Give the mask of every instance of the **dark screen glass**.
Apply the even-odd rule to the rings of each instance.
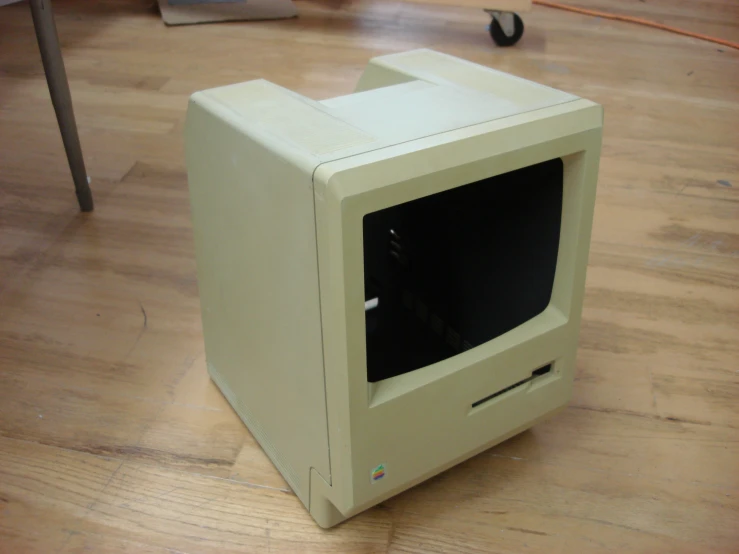
[[[556,266],[561,222],[563,188],[563,162],[556,159],[367,214],[363,220],[365,300],[378,299],[377,307],[366,311],[367,380],[374,382],[425,367],[496,338],[541,313],[550,302]]]

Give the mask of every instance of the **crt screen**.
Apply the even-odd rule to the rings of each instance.
[[[563,198],[563,162],[556,159],[370,213],[363,218],[363,230],[367,379],[374,382],[425,367],[496,338],[541,313],[550,302],[557,260]]]

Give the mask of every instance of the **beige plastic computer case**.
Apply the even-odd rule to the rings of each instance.
[[[186,151],[207,362],[210,375],[316,521],[323,527],[331,526],[530,427],[566,404],[572,388],[601,142],[602,108],[590,101],[428,49],[373,58],[364,71],[354,94],[317,102],[261,79],[199,92],[191,97],[186,124]],[[496,338],[426,367],[376,382],[367,381],[366,360],[362,222],[365,214],[558,157],[563,161],[561,228],[550,302],[540,314]]]

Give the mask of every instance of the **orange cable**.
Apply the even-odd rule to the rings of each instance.
[[[693,32],[633,16],[621,15],[573,6],[547,0],[532,0],[533,3],[547,7],[558,9],[601,18],[638,24],[667,31],[681,35],[714,43],[739,50],[739,43],[711,36]]]

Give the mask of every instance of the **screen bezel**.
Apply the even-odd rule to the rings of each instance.
[[[374,383],[403,374],[418,371],[490,341],[529,321],[544,311],[550,302],[556,268],[563,206],[564,163],[559,157],[518,170],[464,185],[365,215],[363,219],[363,238],[365,281],[365,307],[369,299],[373,304],[366,312],[367,381]],[[448,302],[454,297],[461,303],[456,307]],[[370,328],[377,333],[371,337]]]
[[[567,225],[572,219],[565,216],[574,213],[582,181],[582,163],[583,151],[562,155],[563,167],[563,187],[562,220],[557,262],[551,300],[545,310],[517,327],[474,348],[422,368],[380,381],[367,383],[368,409],[372,409],[382,404],[432,382],[466,369],[477,359],[492,358],[513,342],[526,342],[566,323],[571,310],[572,288],[567,286],[565,276],[573,271],[573,252],[567,245],[576,239],[574,225]],[[345,222],[361,226],[362,218],[368,213],[372,213],[374,205],[381,205],[381,209],[394,205],[390,195],[376,194],[372,199],[364,196],[356,213],[353,205],[345,205]],[[461,180],[458,176],[468,176],[475,170],[468,164],[441,173],[443,179],[455,184],[447,188],[462,186],[474,181]],[[352,297],[348,315],[350,328],[361,329],[363,337],[366,331],[363,316],[361,323],[353,320],[364,313],[360,308],[364,300],[362,286],[362,297]],[[540,156],[545,156],[543,149],[530,148],[518,152],[524,158],[531,156],[532,163],[517,161],[510,171],[547,160],[540,160]],[[361,357],[364,362],[361,368],[357,366],[355,370],[366,375],[366,341],[361,347],[359,337],[349,338],[349,343],[357,349],[355,359]],[[351,267],[347,266],[347,278],[363,281],[364,267],[362,258],[358,264],[353,259]],[[485,175],[490,177],[508,172],[499,170],[507,160],[505,155],[495,157],[500,165]],[[353,252],[362,252],[362,243],[354,240],[349,248]],[[396,186],[407,186],[406,193],[415,189],[415,183],[407,181]],[[542,365],[548,361],[541,360]]]

